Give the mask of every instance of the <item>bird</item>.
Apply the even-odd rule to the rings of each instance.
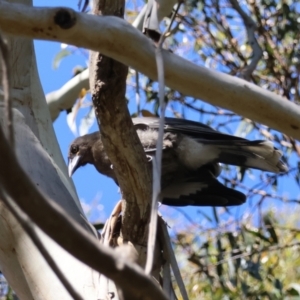
[[[256,140],[252,141],[239,137],[219,132],[204,124],[189,120],[177,118],[165,118],[164,128],[161,185],[161,192],[160,197],[162,204],[173,206],[231,206],[243,204],[246,200],[246,196],[241,192],[226,186],[217,179],[221,172],[221,164],[228,164],[248,168],[252,168],[275,173],[287,172],[288,168],[282,160],[282,152],[273,146],[272,142],[265,140]],[[87,164],[93,164],[98,172],[111,178],[118,183],[112,164],[106,152],[101,139],[101,132],[97,131],[77,138],[70,144],[68,155],[68,169],[70,178],[77,169]],[[138,117],[131,119],[150,163],[154,159],[160,123],[157,117]]]

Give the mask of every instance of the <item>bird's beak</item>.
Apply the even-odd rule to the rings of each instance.
[[[82,157],[79,155],[74,156],[73,158],[69,158],[68,169],[68,173],[70,178],[72,176],[79,166],[80,158]]]

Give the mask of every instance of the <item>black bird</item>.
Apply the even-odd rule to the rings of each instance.
[[[226,206],[239,205],[245,202],[245,195],[220,183],[216,178],[221,173],[220,163],[258,169],[275,173],[284,172],[288,170],[286,165],[281,160],[282,154],[271,142],[260,140],[252,141],[218,132],[206,125],[196,122],[183,119],[166,118],[164,130],[162,170],[162,202],[167,205],[178,206],[192,205],[197,206]],[[87,164],[93,164],[99,172],[117,181],[113,168],[102,143],[100,131],[77,138],[70,146],[68,157],[69,161],[69,177],[79,168]],[[132,120],[147,156],[151,159],[155,155],[159,124],[159,119],[151,117],[145,118],[133,118]]]

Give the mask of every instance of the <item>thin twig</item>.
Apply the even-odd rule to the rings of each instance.
[[[165,255],[167,258],[170,264],[172,269],[179,289],[183,300],[189,300],[188,295],[182,278],[180,272],[176,259],[171,243],[168,231],[166,225],[166,224],[162,218],[160,218],[159,221],[160,229],[162,233],[163,237],[164,249],[167,253]]]
[[[103,245],[109,247],[112,236],[114,229],[116,223],[115,218],[118,217],[122,209],[122,201],[120,200],[116,205],[113,210],[109,218],[106,222],[102,231],[102,241]],[[99,289],[100,293],[99,295],[99,299],[105,299],[108,297],[109,291],[109,279],[105,276],[101,274],[100,276],[99,285]]]
[[[80,8],[82,4],[82,0],[79,0],[78,4],[78,8],[81,12],[86,12],[86,10],[89,4],[89,1],[88,0],[84,0],[84,3],[82,9],[80,10]]]
[[[180,7],[181,2],[179,2],[174,12],[170,21],[169,25],[166,30],[161,36],[156,49],[155,55],[157,68],[159,88],[160,116],[160,120],[158,136],[156,146],[156,150],[155,157],[152,161],[153,173],[152,202],[151,209],[149,230],[147,248],[147,259],[145,269],[146,274],[150,274],[152,270],[156,237],[157,227],[157,216],[159,197],[160,192],[161,188],[161,163],[162,159],[163,137],[164,133],[165,111],[166,110],[165,93],[164,64],[162,52],[162,47],[165,39],[169,32],[174,21],[178,11]]]
[[[214,264],[211,264],[211,266],[217,266],[224,263],[228,262],[230,260],[234,260],[243,258],[251,256],[265,252],[275,251],[293,247],[300,247],[300,242],[296,242],[291,244],[285,245],[277,245],[261,248],[263,249],[256,250],[249,253],[244,253],[232,256],[230,258],[221,260]]]
[[[232,6],[240,15],[243,20],[246,30],[249,44],[252,49],[252,53],[251,57],[252,57],[250,64],[244,69],[242,73],[243,73],[244,79],[249,80],[263,54],[263,52],[255,36],[255,31],[257,26],[255,22],[253,20],[241,7],[237,0],[229,0]]]
[[[8,49],[7,45],[4,40],[0,32],[0,64],[2,67],[2,82],[4,97],[5,114],[5,118],[4,118],[6,126],[5,131],[6,131],[8,140],[12,148],[13,150],[14,148],[14,140],[13,121],[12,106],[12,102],[10,98],[10,72],[9,68]]]
[[[163,289],[168,296],[170,297],[171,293],[171,284],[172,286],[171,279],[171,274],[170,265],[168,261],[167,260],[164,264],[163,269]]]
[[[170,261],[168,260],[166,260],[163,267],[163,289],[168,296],[170,300],[178,300],[175,293],[174,288],[172,284],[171,278],[171,274]]]
[[[135,71],[135,75],[136,87],[135,96],[137,108],[137,113],[139,116],[140,112],[140,94],[139,77],[139,73],[136,69]]]
[[[4,190],[0,189],[0,197],[1,199],[7,207],[23,228],[24,230],[29,236],[46,261],[58,278],[63,285],[72,297],[76,300],[84,300],[81,296],[73,287],[58,266],[42,243],[35,230],[32,222],[30,218],[23,212],[20,209],[12,199],[12,198],[7,195]]]

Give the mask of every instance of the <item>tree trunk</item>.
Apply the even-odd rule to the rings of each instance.
[[[13,101],[13,114],[16,145],[16,153],[19,161],[23,168],[34,183],[40,190],[64,208],[71,216],[91,233],[95,234],[85,218],[73,185],[67,174],[67,170],[55,136],[48,108],[42,90],[37,71],[34,49],[32,40],[24,38],[7,37],[9,49],[9,62],[11,73],[11,101]],[[21,299],[72,299],[67,292],[24,231],[1,202],[0,209],[0,259],[1,269],[9,283]],[[97,299],[98,273],[81,263],[55,243],[41,231],[37,228],[38,235],[45,246],[68,279],[84,299]],[[1,120],[3,120],[3,98],[0,98],[2,103],[1,108]],[[23,4],[32,5],[30,0],[22,0]],[[27,203],[30,205],[30,198]]]

